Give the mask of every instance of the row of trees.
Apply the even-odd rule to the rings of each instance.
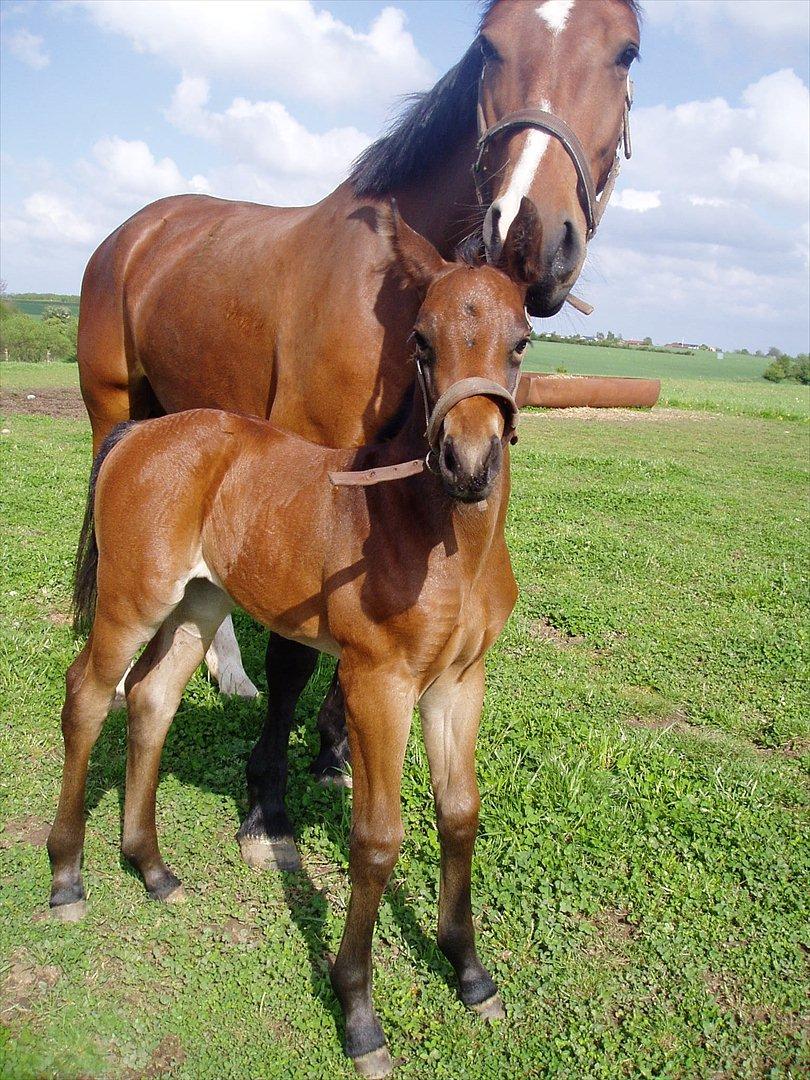
[[[56,303],[45,308],[41,319],[37,319],[19,310],[7,296],[1,296],[0,301],[0,357],[5,360],[31,363],[51,360],[76,361],[78,320],[66,307]]]
[[[810,354],[800,354],[794,358],[783,353],[775,357],[770,365],[764,370],[763,377],[767,380],[773,382],[794,381],[806,385],[810,384]],[[769,350],[769,355],[773,355]]]

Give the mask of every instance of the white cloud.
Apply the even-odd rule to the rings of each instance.
[[[810,24],[810,6],[803,0],[676,0],[646,0],[644,7],[646,16],[653,23],[665,24],[678,30],[696,33],[708,41],[719,29],[724,36],[733,28],[758,39],[805,41]]]
[[[406,27],[405,13],[394,7],[387,7],[377,16],[367,33],[359,32],[307,0],[162,0],[76,0],[75,6],[81,7],[100,28],[125,35],[138,50],[155,54],[179,69],[198,76],[228,76],[265,90],[315,102],[326,108],[359,102],[389,100],[396,95],[427,87],[435,75],[428,61],[422,57]]]
[[[642,213],[661,207],[661,191],[642,191],[631,188],[625,188],[616,194],[612,201],[612,205],[627,210]]]
[[[251,165],[263,173],[267,182],[273,179],[294,180],[293,197],[297,202],[308,193],[315,199],[324,195],[343,178],[351,162],[370,141],[370,137],[353,127],[334,128],[323,133],[311,133],[289,113],[285,106],[276,101],[251,101],[241,97],[234,99],[228,108],[220,112],[207,109],[210,94],[208,82],[201,77],[184,76],[174,93],[166,118],[181,130],[217,144],[226,151],[230,160],[242,166]]]
[[[208,180],[202,176],[185,177],[171,158],[157,160],[144,142],[111,137],[100,140],[94,145],[90,156],[59,172],[42,169],[43,186],[24,199],[19,207],[6,206],[2,224],[6,247],[21,265],[41,266],[75,259],[75,251],[79,248],[85,261],[95,246],[127,216],[149,202],[169,194],[208,191]]]
[[[48,66],[50,62],[50,57],[44,46],[44,41],[42,37],[32,34],[25,27],[5,35],[5,44],[10,52],[18,59],[35,70],[39,70]]]

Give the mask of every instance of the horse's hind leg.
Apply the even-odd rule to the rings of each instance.
[[[62,726],[65,748],[63,779],[57,812],[47,845],[52,871],[51,906],[53,915],[65,921],[73,921],[81,917],[85,909],[85,897],[81,875],[81,868],[85,829],[85,792],[89,758],[107,715],[117,683],[137,649],[149,634],[125,629],[98,612],[87,644],[68,670],[66,677],[67,692],[62,714]]]
[[[453,966],[458,977],[462,1002],[489,1021],[504,1017],[503,1006],[495,984],[479,960],[475,945],[471,905],[471,867],[480,803],[475,771],[475,745],[483,701],[484,673],[482,659],[461,673],[449,671],[437,680],[422,697],[419,705],[436,807],[441,856],[438,932],[438,944]]]
[[[237,696],[250,699],[257,697],[259,692],[245,671],[242,662],[241,654],[234,630],[232,619],[229,615],[222,623],[206,653],[205,660],[210,673],[217,683],[222,694]]]
[[[183,898],[181,882],[164,863],[159,850],[155,820],[155,804],[161,754],[165,738],[188,681],[203,659],[218,626],[232,606],[228,597],[208,581],[189,582],[183,600],[167,618],[127,677],[128,741],[122,852],[141,874],[150,898],[174,902]]]
[[[316,665],[318,654],[314,649],[272,634],[268,646],[266,661],[268,689],[268,704],[266,721],[261,735],[249,758],[247,776],[250,810],[237,835],[243,860],[254,869],[276,869],[290,871],[298,869],[300,862],[285,804],[288,768],[288,745],[296,704]]]

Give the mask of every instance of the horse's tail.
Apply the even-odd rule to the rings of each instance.
[[[72,599],[74,634],[85,635],[89,633],[94,619],[97,595],[98,548],[95,532],[95,492],[101,466],[110,452],[128,432],[135,422],[130,420],[116,425],[103,442],[93,462],[90,476],[87,502],[76,555]]]

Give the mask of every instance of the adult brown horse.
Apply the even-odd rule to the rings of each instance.
[[[479,810],[474,757],[484,689],[484,656],[512,610],[517,593],[503,534],[509,491],[508,445],[517,415],[513,394],[530,328],[524,312],[524,291],[498,269],[446,263],[434,247],[392,215],[381,223],[394,245],[396,271],[423,296],[414,333],[420,388],[412,391],[410,418],[394,440],[359,451],[330,450],[304,441],[262,420],[211,410],[194,410],[120,428],[103,444],[93,470],[74,593],[79,614],[93,622],[88,642],[69,670],[62,718],[66,752],[62,793],[48,848],[53,868],[52,910],[67,919],[85,910],[81,871],[87,762],[122,674],[140,645],[147,647],[127,678],[128,752],[122,847],[156,899],[175,900],[182,886],[161,858],[155,827],[155,796],[163,742],[185,687],[233,602],[282,635],[339,657],[354,771],[350,856],[351,898],[332,982],[346,1017],[346,1049],[363,1076],[385,1076],[393,1066],[371,997],[371,945],[378,906],[403,838],[399,787],[413,710],[419,703],[436,805],[441,854],[438,942],[457,973],[462,1001],[489,1020],[504,1016],[498,990],[476,953],[470,898],[471,861]],[[278,764],[286,762],[289,722],[312,663],[292,683],[274,666],[268,673]],[[397,478],[379,486],[359,487],[351,465],[375,481],[389,468]],[[297,858],[291,834],[275,846],[287,864]]]
[[[417,303],[397,290],[375,222],[380,202],[395,194],[405,217],[447,257],[470,234],[485,246],[487,257],[527,287],[527,308],[531,315],[548,316],[560,309],[578,275],[600,213],[595,195],[610,182],[626,115],[628,70],[638,53],[639,29],[637,0],[489,0],[475,41],[460,61],[430,92],[416,98],[389,132],[362,155],[346,182],[314,207],[282,209],[195,196],[168,198],[143,209],[105,240],[90,261],[83,281],[79,338],[81,388],[92,423],[95,450],[116,422],[208,405],[264,417],[310,440],[347,448],[384,436],[395,428],[412,381],[406,342]],[[240,835],[262,842],[277,800],[267,727],[247,766],[252,809]],[[347,753],[340,709],[320,717],[322,748],[313,770],[321,775],[340,768]],[[273,644],[274,662],[295,670],[302,662],[298,647]]]

